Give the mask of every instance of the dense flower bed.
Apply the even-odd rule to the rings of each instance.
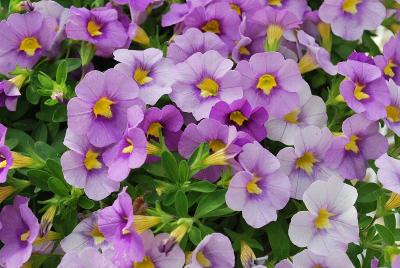
[[[253,268],[295,268],[400,267],[400,233],[398,213],[400,205],[400,37],[400,0],[188,0],[184,2],[157,0],[43,0],[38,2],[11,0],[0,2],[0,238],[0,266],[7,268],[27,267],[138,268]]]

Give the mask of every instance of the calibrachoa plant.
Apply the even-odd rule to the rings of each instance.
[[[80,0],[40,1],[0,0],[0,267],[120,268],[357,268],[400,267],[400,59],[400,0]]]

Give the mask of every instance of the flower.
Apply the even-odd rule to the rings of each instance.
[[[93,214],[79,222],[72,232],[67,236],[60,242],[61,248],[67,253],[75,251],[78,252],[83,250],[88,247],[91,247],[96,249],[103,248],[107,247],[108,244],[103,234],[100,232],[98,224],[98,213],[94,212]]]
[[[84,188],[85,193],[90,199],[97,200],[101,200],[106,197],[112,192],[118,190],[119,186],[119,182],[110,179],[108,175],[108,170],[102,158],[102,154],[104,150],[90,144],[86,136],[77,135],[67,128],[67,130],[64,143],[70,150],[64,153],[61,157],[61,164],[65,180],[70,184],[78,188]]]
[[[89,42],[96,46],[96,54],[102,56],[110,56],[114,50],[125,46],[128,39],[127,33],[122,23],[118,19],[118,13],[116,9],[107,7],[95,8],[90,10],[83,8],[70,7],[70,14],[66,26],[66,33],[68,38],[76,40],[81,40]]]
[[[238,131],[242,131],[247,133],[251,136],[258,141],[265,139],[267,134],[264,124],[268,118],[268,114],[265,108],[260,107],[253,109],[246,99],[240,99],[228,104],[223,101],[221,101],[214,105],[211,110],[209,118],[215,119],[222,123],[226,125],[232,125],[236,127]]]
[[[147,152],[146,148],[147,142],[145,134],[142,129],[138,128],[139,123],[143,120],[143,110],[138,106],[133,106],[128,109],[128,122],[129,126],[125,132],[121,140],[104,152],[103,157],[104,162],[109,168],[108,173],[110,178],[117,181],[122,181],[128,176],[131,169],[137,168],[143,165],[147,156]]]
[[[276,9],[286,9],[293,13],[300,20],[302,20],[305,12],[309,9],[308,5],[306,0],[267,0],[267,5],[268,5]]]
[[[338,65],[338,72],[347,78],[340,83],[340,92],[343,97],[350,108],[354,110],[357,113],[363,113],[369,120],[377,120],[386,117],[386,107],[390,101],[390,93],[385,80],[382,76],[380,69],[376,66],[368,63],[359,61],[359,60],[350,59],[345,62],[340,62]]]
[[[184,31],[188,30],[190,28],[197,28],[205,32],[211,32],[217,34],[225,43],[230,49],[233,47],[234,43],[239,37],[239,30],[240,18],[237,12],[231,8],[230,4],[223,2],[218,2],[209,5],[205,7],[201,6],[195,7],[185,18],[183,22],[185,26]]]
[[[265,124],[269,139],[279,141],[287,145],[294,145],[294,137],[296,137],[301,129],[310,125],[316,126],[321,128],[327,126],[328,117],[324,101],[318,96],[311,95],[311,90],[306,82],[303,87],[299,92],[300,102],[295,108],[287,107],[273,107],[276,109],[269,109],[269,113],[270,117],[267,123]]]
[[[0,213],[0,220],[2,228],[0,230],[0,239],[4,245],[0,251],[0,262],[2,266],[9,267],[21,267],[30,258],[32,251],[32,245],[39,233],[39,222],[28,206],[29,199],[21,196],[16,196],[12,205],[5,205]]]
[[[187,267],[190,268],[216,267],[221,268],[230,268],[234,267],[235,259],[234,254],[230,240],[227,237],[220,233],[213,233],[204,237],[203,239],[197,246],[191,255],[190,262]]]
[[[297,212],[292,218],[289,227],[289,237],[294,244],[299,247],[307,247],[312,253],[325,256],[328,256],[330,252],[337,250],[342,252],[346,251],[348,243],[359,241],[358,231],[359,232],[358,226],[357,211],[354,206],[357,196],[357,192],[355,188],[346,184],[332,176],[328,181],[317,180],[306,190],[303,196],[303,200],[308,210]]]
[[[399,66],[400,62],[400,52],[399,48],[400,40],[400,35],[396,35],[398,36],[393,37],[384,45],[383,50],[383,55],[379,55],[374,57],[374,62],[381,70],[386,79],[392,79],[398,85],[400,85],[400,70]]]
[[[175,37],[173,42],[168,46],[167,57],[173,61],[176,64],[184,61],[192,55],[198,52],[204,53],[210,50],[214,50],[220,53],[223,57],[227,58],[229,53],[228,48],[224,42],[219,38],[219,36],[212,32],[203,32],[196,28],[190,28],[182,34]]]
[[[388,82],[388,86],[390,93],[390,103],[386,108],[386,117],[383,119],[387,127],[393,131],[396,135],[400,135],[400,88],[399,86],[395,84],[393,80],[389,80]]]
[[[133,265],[134,268],[144,268],[148,267],[167,268],[174,267],[178,268],[182,268],[185,262],[185,255],[181,248],[180,248],[179,244],[175,244],[171,250],[167,253],[161,252],[160,250],[160,246],[166,238],[168,239],[169,234],[163,233],[154,236],[151,231],[147,231],[141,234],[144,244],[145,251],[145,255],[144,259],[140,262],[135,262]]]
[[[13,13],[7,18],[9,19],[0,22],[0,40],[3,40],[0,44],[0,72],[6,75],[18,66],[22,68],[31,68],[37,63],[40,58],[46,54],[46,51],[50,49],[55,39],[57,23],[52,17],[44,16],[37,12],[33,11],[23,14]]]
[[[0,122],[0,183],[2,183],[6,182],[9,169],[13,166],[14,162],[14,160],[11,152],[8,146],[5,145],[5,137],[7,132],[7,128],[2,124]]]
[[[162,96],[171,92],[171,87],[175,80],[175,75],[173,66],[170,60],[163,58],[163,54],[161,50],[153,48],[150,48],[145,50],[132,50],[122,49],[114,51],[114,58],[120,63],[115,66],[115,68],[130,77],[132,77],[138,86],[139,90],[139,98],[143,100],[147,104],[154,105]]]
[[[170,6],[170,10],[165,14],[162,17],[161,23],[162,27],[166,27],[182,22],[190,12],[192,10],[191,5],[189,8],[189,3],[172,3]]]
[[[367,160],[374,160],[378,158],[386,152],[388,148],[388,142],[386,138],[379,133],[379,126],[378,122],[369,121],[364,116],[357,114],[346,119],[342,125],[343,134],[336,137],[334,137],[332,144],[326,154],[325,161],[330,168],[338,171],[341,176],[347,179],[363,179],[365,175],[368,164]]]
[[[297,93],[305,82],[302,78],[296,63],[290,59],[285,59],[279,52],[268,52],[264,53],[257,53],[252,56],[249,61],[241,61],[237,64],[236,69],[242,76],[242,84],[244,96],[254,108],[261,106],[264,107],[268,107],[268,110],[281,108],[285,106],[293,108],[298,105],[298,101],[299,101]]]
[[[346,40],[358,40],[362,35],[364,30],[375,30],[381,23],[386,15],[386,10],[383,4],[378,0],[325,0],[319,8],[319,15],[321,20],[331,25],[333,33],[341,37]]]
[[[307,126],[300,131],[298,136],[295,137],[294,143],[294,147],[285,147],[276,155],[281,164],[281,170],[289,177],[292,187],[292,191],[291,198],[302,199],[305,190],[316,180],[327,180],[336,173],[328,167],[324,161],[325,155],[331,144],[333,136],[327,127],[321,129],[315,126]]]
[[[21,95],[20,90],[25,79],[21,78],[22,74],[21,76],[17,76],[9,80],[6,80],[0,81],[0,107],[5,107],[10,111],[16,111],[17,102],[20,95]],[[22,80],[22,82],[19,81]]]
[[[98,218],[99,229],[109,243],[111,243],[114,248],[113,262],[119,266],[127,266],[133,262],[139,262],[143,260],[145,256],[143,241],[141,237],[135,230],[133,226],[134,222],[134,214],[131,197],[126,192],[126,187],[119,194],[117,199],[114,201],[113,205],[105,208],[99,211]]]
[[[242,211],[242,215],[246,222],[254,228],[259,228],[277,219],[277,211],[285,207],[290,197],[290,184],[289,179],[280,169],[280,164],[278,159],[258,143],[254,142],[243,146],[243,151],[239,155],[239,163],[245,171],[240,171],[235,174],[230,182],[228,190],[225,197],[227,206],[233,210],[238,211]]]
[[[229,103],[243,96],[241,85],[241,75],[236,71],[231,70],[233,63],[232,61],[223,57],[216,51],[211,50],[203,54],[199,52],[194,54],[183,62],[176,65],[178,74],[178,78],[176,82],[173,86],[173,90],[170,96],[171,98],[183,112],[192,113],[196,120],[200,120],[209,116],[210,111],[213,105],[219,101],[223,100]]]
[[[69,252],[63,256],[62,260],[58,266],[60,268],[67,268],[71,267],[78,268],[92,267],[101,268],[117,268],[117,266],[110,261],[105,254],[100,253],[97,249],[91,247],[87,247],[79,251],[75,251]]]
[[[350,268],[354,266],[347,255],[343,252],[339,251],[335,251],[329,252],[329,254],[325,256],[318,255],[306,249],[296,254],[293,258],[293,267],[311,268],[320,267],[346,267]]]
[[[389,156],[385,153],[375,161],[375,164],[379,169],[377,173],[379,182],[381,182],[384,188],[385,188],[393,192],[400,194],[400,175],[399,170],[400,164],[400,160],[393,158]]]
[[[127,109],[134,104],[138,93],[138,89],[134,81],[124,74],[114,69],[109,69],[103,73],[98,71],[92,71],[85,75],[85,76],[76,87],[76,92],[77,96],[69,101],[68,106],[68,125],[71,131],[81,135],[87,135],[89,140],[94,146],[103,147],[111,144],[121,139],[126,128],[127,124]]]
[[[256,0],[219,0],[216,2],[224,2],[229,4],[232,10],[234,10],[237,14],[243,18],[244,17],[254,12],[263,7],[262,3],[260,1]]]

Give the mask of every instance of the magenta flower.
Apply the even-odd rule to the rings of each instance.
[[[103,147],[111,144],[121,139],[127,125],[127,109],[134,104],[138,93],[137,86],[132,79],[120,72],[114,69],[109,69],[103,73],[98,71],[90,71],[80,82],[75,89],[77,96],[68,102],[68,125],[71,130],[77,134],[82,135],[87,135],[89,140],[94,146]]]
[[[118,14],[117,9],[106,7],[97,8],[90,10],[83,8],[70,7],[70,15],[66,27],[66,33],[68,38],[76,40],[81,40],[89,42],[96,46],[96,54],[102,56],[110,56],[115,49],[122,48],[126,45],[128,38],[127,33],[122,23],[118,19]]]
[[[398,36],[393,37],[384,45],[383,50],[383,55],[379,55],[373,58],[376,65],[380,68],[386,79],[393,79],[396,84],[400,86],[400,65],[399,67],[400,61],[400,35],[396,35]]]
[[[79,268],[95,267],[98,268],[116,268],[119,266],[114,265],[107,257],[106,255],[101,253],[95,248],[88,247],[81,250],[82,251],[77,251],[69,252],[64,255],[60,263],[57,267],[60,268],[72,268],[70,267]]]
[[[293,267],[311,268],[320,267],[326,267],[330,268],[339,267],[354,267],[348,256],[344,252],[338,251],[331,251],[327,256],[323,256],[315,254],[309,250],[306,249],[293,256]]]
[[[243,152],[239,154],[239,162],[244,170],[235,174],[230,182],[228,190],[225,197],[228,207],[236,211],[241,211],[246,223],[255,228],[259,228],[277,219],[277,211],[285,207],[290,197],[290,184],[289,179],[280,169],[280,164],[278,159],[258,143],[254,142],[243,146]]]
[[[0,251],[0,264],[4,267],[21,267],[30,257],[32,253],[32,244],[38,236],[40,227],[37,218],[28,206],[29,199],[21,196],[16,196],[14,199],[13,205],[5,205],[0,213],[1,230],[0,228],[0,239],[3,244],[3,246]]]
[[[327,166],[324,161],[325,155],[331,144],[333,136],[327,127],[321,129],[315,126],[308,126],[299,131],[299,135],[295,137],[294,143],[294,147],[285,147],[276,155],[281,164],[281,168],[285,174],[289,177],[292,187],[292,191],[291,198],[302,199],[305,190],[316,180],[327,180],[336,173]]]
[[[378,158],[382,155],[387,152],[388,146],[388,142],[386,138],[379,133],[379,126],[378,122],[369,121],[364,116],[357,114],[348,118],[343,122],[342,127],[343,134],[334,138],[332,144],[327,153],[325,159],[326,162],[329,167],[338,171],[341,176],[347,179],[363,179],[365,175],[368,164],[367,160],[374,160]]]
[[[34,11],[23,14],[14,13],[9,16],[8,19],[0,22],[0,45],[0,72],[6,75],[15,69],[17,65],[22,68],[31,68],[37,63],[40,58],[46,54],[46,51],[50,49],[53,44],[56,34],[57,22],[51,17],[46,16]]]
[[[383,4],[378,0],[364,0],[360,1],[348,0],[325,0],[319,9],[319,15],[321,20],[331,25],[333,33],[341,37],[346,40],[358,40],[362,35],[364,30],[375,30],[381,23],[386,15],[386,10]]]
[[[90,144],[88,140],[85,136],[74,134],[69,128],[67,130],[64,143],[70,150],[64,153],[61,158],[61,163],[65,179],[70,184],[78,188],[84,188],[85,193],[90,199],[97,200],[101,200],[106,197],[112,192],[118,190],[119,186],[119,182],[110,179],[108,175],[108,170],[102,158],[103,149],[98,148]]]
[[[270,110],[282,108],[282,106],[285,106],[293,108],[298,105],[299,101],[297,93],[305,82],[302,78],[296,63],[292,60],[284,58],[281,53],[273,52],[267,52],[254,54],[249,61],[241,61],[237,64],[236,69],[238,72],[242,74],[242,84],[244,96],[254,108],[261,106],[266,107]]]
[[[171,98],[183,112],[192,113],[196,120],[200,120],[208,117],[211,109],[218,101],[222,100],[229,103],[243,96],[241,85],[241,75],[236,71],[231,70],[234,62],[221,56],[218,52],[211,50],[203,54],[198,52],[193,55],[183,62],[176,65],[178,76],[177,82],[173,86],[173,90],[170,96]]]
[[[235,259],[233,249],[229,238],[220,233],[213,233],[204,237],[203,239],[197,246],[191,255],[190,262],[187,267],[188,268],[218,267],[219,268],[230,268],[234,267]]]
[[[104,152],[103,157],[104,162],[109,168],[108,173],[110,178],[118,182],[124,180],[129,174],[131,169],[137,168],[143,165],[147,156],[146,146],[147,142],[145,134],[142,129],[138,128],[139,123],[143,120],[143,110],[138,106],[133,106],[128,109],[128,127],[121,140]]]
[[[228,3],[222,2],[211,4],[205,7],[203,6],[199,6],[193,9],[190,14],[186,16],[183,22],[185,26],[184,32],[185,31],[190,28],[197,28],[205,32],[211,32],[217,34],[225,43],[229,48],[233,47],[235,41],[239,39],[239,30],[240,18],[236,11],[232,9]]]
[[[163,58],[163,54],[161,50],[150,48],[145,50],[132,50],[122,49],[114,51],[114,58],[120,63],[115,66],[115,68],[130,77],[132,77],[139,87],[139,98],[143,100],[147,104],[154,105],[162,96],[171,92],[171,87],[175,80],[174,68],[172,62],[167,59]]]
[[[260,141],[267,137],[267,133],[264,125],[268,118],[268,114],[265,108],[260,107],[253,109],[246,99],[240,99],[228,104],[225,102],[221,101],[214,105],[211,110],[209,118],[215,119],[226,125],[232,125],[236,127],[238,131],[242,131],[247,133],[255,139],[255,140]]]
[[[390,94],[390,103],[386,108],[386,117],[383,119],[387,127],[392,130],[395,134],[399,136],[400,134],[400,86],[396,85],[394,81],[393,80],[389,80],[388,82],[388,86]]]
[[[336,251],[346,252],[348,243],[359,241],[357,211],[354,206],[357,196],[357,192],[355,188],[342,182],[336,178],[331,178],[327,181],[316,180],[304,193],[303,200],[308,210],[297,212],[292,218],[289,228],[289,237],[294,244],[299,247],[306,247],[315,254],[327,256],[329,252]]]
[[[168,47],[167,58],[171,59],[175,64],[182,62],[197,52],[205,53],[210,50],[214,50],[220,53],[223,57],[227,58],[229,53],[228,48],[224,42],[215,34],[211,32],[202,32],[198,29],[194,28],[189,28],[184,34],[176,36],[174,40]]]
[[[385,188],[393,192],[400,194],[400,160],[391,157],[386,154],[383,154],[382,156],[378,158],[375,162],[376,165],[379,169],[377,173],[379,182],[381,182],[384,188]]]
[[[390,93],[385,80],[382,76],[380,69],[376,66],[368,63],[359,61],[359,60],[350,59],[345,62],[340,62],[338,65],[338,72],[347,78],[340,83],[340,92],[343,97],[350,108],[354,110],[357,113],[363,113],[369,120],[377,120],[386,117],[386,107],[390,101]],[[363,55],[355,55],[355,57],[359,57]]]
[[[0,183],[2,183],[6,182],[7,178],[7,174],[13,163],[13,158],[10,150],[5,144],[5,138],[7,130],[7,129],[4,125],[0,123]]]
[[[119,266],[125,267],[133,262],[139,262],[143,260],[145,256],[144,246],[143,241],[139,234],[137,234],[133,227],[134,219],[134,212],[131,197],[126,192],[126,188],[124,188],[121,193],[119,193],[118,198],[114,201],[113,205],[100,210],[98,218],[99,229],[104,235],[107,241],[113,245],[114,249],[114,253],[113,262]]]

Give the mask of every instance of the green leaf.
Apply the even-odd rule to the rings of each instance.
[[[194,245],[198,245],[201,242],[202,238],[202,234],[200,229],[194,226],[192,226],[189,232],[189,239]]]
[[[205,216],[202,218],[219,217],[226,216],[233,213],[237,213],[236,212],[227,207],[221,207],[209,213]]]
[[[357,189],[358,193],[358,197],[357,201],[361,203],[367,203],[371,202],[376,201],[378,196],[379,196],[381,189],[378,184],[372,183],[364,183]]]
[[[376,230],[384,242],[385,244],[390,245],[394,245],[395,243],[395,241],[393,233],[386,227],[382,225],[378,224],[375,225]]]
[[[64,60],[67,62],[67,69],[68,73],[73,71],[76,70],[81,67],[82,63],[81,65],[81,59],[77,58],[68,58]]]
[[[62,122],[66,122],[67,120],[67,106],[63,104],[60,104],[56,109],[52,117],[52,121],[54,122],[58,122],[58,123]]]
[[[184,192],[180,190],[176,192],[175,197],[175,208],[178,216],[182,218],[185,217],[187,217],[188,211],[188,200]]]
[[[45,191],[49,191],[48,182],[48,181],[51,176],[51,174],[45,171],[39,170],[29,170],[27,173],[27,175],[32,184],[38,187],[42,190]]]
[[[65,83],[67,79],[68,73],[68,68],[66,60],[61,60],[57,68],[56,75],[56,80],[57,84],[61,85]]]
[[[55,177],[50,177],[48,181],[48,187],[50,191],[62,197],[64,197],[69,195],[69,190],[61,180]]]
[[[172,153],[168,151],[164,151],[161,155],[161,162],[165,172],[172,181],[177,181],[179,178],[178,167],[177,162],[175,158],[172,154]]]
[[[80,51],[81,61],[83,66],[87,66],[91,61],[95,53],[96,49],[94,45],[88,42],[82,42],[81,45]]]
[[[290,248],[290,244],[291,244],[287,233],[288,233],[287,223],[285,221],[279,220],[278,221],[269,223],[266,228],[268,237],[268,240],[270,243],[274,257],[274,258],[279,260],[282,259],[289,257]]]
[[[386,227],[390,229],[388,230],[395,230],[396,228],[396,218],[394,214],[392,214],[384,216],[384,222]]]
[[[54,159],[58,159],[58,155],[56,151],[49,145],[48,144],[41,141],[39,141],[34,144],[35,153],[40,156],[43,160]]]
[[[54,81],[48,75],[43,72],[40,72],[38,75],[38,79],[42,87],[46,89],[52,89],[53,87],[53,83]]]
[[[26,97],[27,99],[31,104],[36,105],[38,104],[41,96],[38,93],[35,89],[33,85],[28,85],[26,89]]]
[[[51,159],[50,159],[46,161],[46,165],[49,169],[53,175],[54,176],[62,180],[64,180],[64,178],[61,166],[59,162],[55,160]]]
[[[369,32],[365,31],[362,37],[362,44],[367,48],[368,52],[369,55],[374,56],[375,56],[380,54],[380,50],[376,43],[375,43],[371,37],[371,35]]]
[[[85,196],[81,196],[78,201],[79,206],[84,209],[87,209],[88,210],[93,208],[95,204],[95,202],[94,201],[90,199]]]
[[[188,180],[189,174],[189,168],[188,164],[186,160],[181,160],[179,164],[179,168],[178,170],[180,182],[184,182]]]
[[[214,192],[207,195],[200,200],[195,213],[195,217],[200,218],[204,217],[205,216],[209,213],[217,209],[222,206],[225,202],[225,196],[226,190],[219,190]]]
[[[46,124],[45,124],[41,122],[38,126],[38,127],[34,129],[32,133],[32,137],[36,139],[38,141],[46,142],[47,141],[48,131]]]
[[[206,181],[201,181],[197,182],[190,184],[189,189],[191,191],[206,193],[214,192],[216,189],[218,187],[214,184],[210,183]]]
[[[43,103],[48,106],[53,106],[59,103],[58,102],[58,101],[54,99],[48,99]]]

